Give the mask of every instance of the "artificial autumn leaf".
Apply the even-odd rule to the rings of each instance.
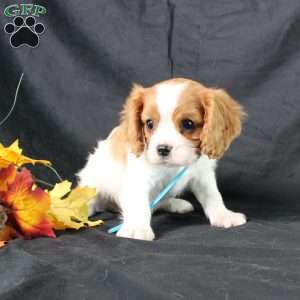
[[[51,189],[50,195],[51,201],[51,207],[53,206],[54,201],[58,201],[65,196],[71,191],[71,187],[72,183],[66,180],[56,185],[55,186],[52,191]],[[56,216],[55,218],[54,212],[51,211],[49,214],[50,218],[51,219],[55,229],[58,230],[64,230],[69,227],[67,226],[62,222],[58,220],[61,219]]]
[[[50,215],[54,224],[54,229],[61,229],[72,228],[77,229],[88,226],[96,226],[102,224],[101,220],[96,221],[92,221],[88,220],[88,201],[95,196],[96,192],[95,189],[84,187],[78,187],[71,191],[71,183],[67,181],[63,181],[62,183],[56,184],[53,190],[49,192],[51,198],[51,202]],[[65,196],[69,193],[71,193],[66,197]],[[64,199],[61,198],[65,197]]]
[[[51,165],[50,161],[44,160],[38,160],[32,159],[26,156],[22,155],[22,150],[19,146],[19,143],[17,139],[13,144],[8,147],[4,147],[0,142],[0,168],[5,168],[9,166],[11,164],[13,164],[19,167],[25,164],[34,164],[38,163],[46,165]]]
[[[15,179],[16,175],[16,168],[15,166],[11,164],[6,168],[0,169],[0,194],[1,196],[1,192],[6,192],[8,189],[8,185],[12,183]]]
[[[23,235],[28,238],[40,236],[56,237],[52,229],[53,225],[48,218],[48,213],[50,206],[50,198],[48,194],[41,189],[32,187],[34,183],[30,172],[24,168],[22,171],[17,174],[13,183],[9,185],[9,189],[2,197],[2,204],[9,209],[8,216],[9,220],[13,221],[18,227]]]
[[[6,243],[8,241],[12,239],[20,236],[20,234],[11,226],[7,225],[2,229],[0,231],[0,248],[3,247]]]

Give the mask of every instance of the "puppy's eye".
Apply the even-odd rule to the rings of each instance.
[[[152,130],[154,126],[154,122],[150,119],[146,120],[146,125],[148,129]]]
[[[191,131],[195,128],[195,125],[193,121],[189,119],[184,119],[181,121],[181,125],[182,129],[186,130]]]

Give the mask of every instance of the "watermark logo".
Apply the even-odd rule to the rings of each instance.
[[[28,4],[14,4],[6,7],[3,14],[7,17],[13,18],[11,22],[7,23],[4,27],[4,31],[10,36],[9,40],[12,47],[17,48],[22,46],[26,46],[34,48],[38,46],[39,44],[40,35],[45,32],[45,27],[43,23],[36,21],[40,16],[45,15],[47,11],[45,7],[40,5]]]

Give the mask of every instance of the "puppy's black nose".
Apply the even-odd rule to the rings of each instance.
[[[165,157],[169,155],[172,149],[172,146],[167,145],[163,144],[157,146],[157,151],[160,156]]]

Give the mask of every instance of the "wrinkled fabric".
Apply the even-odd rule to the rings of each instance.
[[[151,242],[119,239],[106,233],[107,229],[118,222],[115,215],[107,213],[98,216],[106,220],[105,226],[95,229],[62,232],[57,239],[14,240],[0,251],[0,299],[196,299],[300,299],[300,207],[299,202],[300,180],[300,4],[298,0],[282,1],[230,1],[188,0],[138,1],[80,0],[64,1],[35,1],[47,8],[47,14],[38,18],[46,27],[37,48],[21,47],[14,50],[9,43],[9,35],[0,30],[0,120],[5,117],[11,106],[18,81],[23,71],[24,76],[16,106],[12,115],[0,129],[1,142],[8,145],[18,137],[28,156],[50,160],[63,178],[74,180],[74,174],[84,165],[86,157],[100,138],[105,138],[118,121],[120,110],[133,82],[147,86],[171,77],[188,77],[210,86],[224,88],[243,105],[248,114],[241,137],[235,141],[218,166],[218,184],[228,207],[246,213],[249,219],[245,226],[226,230],[211,228],[198,205],[196,211],[187,215],[156,214],[153,219],[153,226],[158,240]],[[50,170],[38,166],[34,172],[38,178],[54,183],[58,180]],[[2,14],[0,18],[0,29],[11,20]],[[1,0],[0,7],[2,13],[6,6],[16,2]]]

